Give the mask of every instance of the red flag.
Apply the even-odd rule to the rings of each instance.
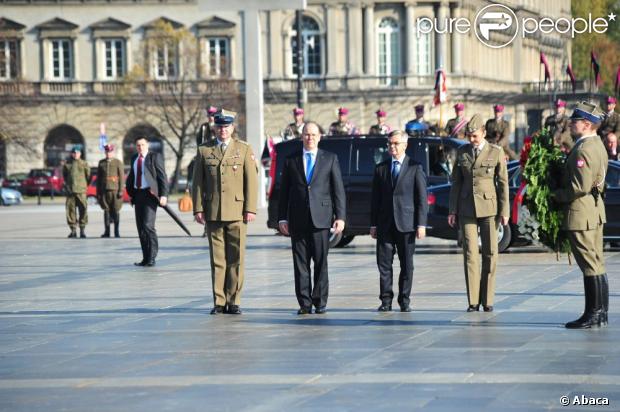
[[[597,57],[593,51],[591,51],[591,65],[594,72],[595,84],[597,87],[601,85],[600,65],[599,64],[597,60]]]
[[[615,93],[616,95],[620,95],[620,66],[619,64],[617,71],[615,81],[615,88],[614,86]]]
[[[572,69],[571,64],[568,64],[566,70],[566,72],[570,79],[572,86],[573,93],[575,93],[576,89],[576,79],[574,73]]]
[[[546,86],[547,81],[551,82],[551,76],[548,62],[546,57],[544,53],[540,51],[540,63],[544,65],[544,72],[545,78],[544,83]]]
[[[436,71],[436,77],[434,89],[435,91],[434,101],[434,105],[437,105],[441,103],[446,101],[447,93],[446,77],[444,72],[441,68]]]

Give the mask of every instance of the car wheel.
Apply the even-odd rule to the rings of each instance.
[[[512,229],[509,223],[508,225],[504,226],[499,225],[498,232],[498,249],[500,253],[504,252],[509,248],[512,238]]]
[[[329,248],[335,248],[339,244],[343,237],[343,233],[342,232],[338,234],[332,233],[330,233],[329,242]]]
[[[343,236],[341,240],[335,247],[337,248],[341,248],[346,246],[352,242],[355,236]]]
[[[98,204],[97,198],[94,196],[88,196],[87,198],[87,202],[89,206],[94,206]]]

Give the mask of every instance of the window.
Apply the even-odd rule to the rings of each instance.
[[[431,42],[431,36],[429,32],[425,34],[420,34],[416,39],[416,58],[418,66],[417,69],[419,75],[432,75],[432,65]],[[421,24],[431,24],[425,21],[424,20]],[[428,28],[424,28],[425,30]]]
[[[51,59],[52,63],[51,67],[52,71],[52,79],[57,80],[62,80],[71,79],[73,76],[73,58],[72,41],[68,39],[57,39],[55,40],[51,40],[52,50],[51,48],[52,57]]]
[[[378,70],[381,84],[388,85],[397,84],[397,79],[393,77],[400,74],[400,46],[399,27],[397,22],[392,18],[385,18],[380,21],[378,29]]]
[[[2,80],[17,79],[19,71],[19,44],[17,40],[0,40],[0,79]]]
[[[207,44],[208,58],[206,59],[207,65],[207,75],[215,77],[228,77],[230,74],[230,43],[228,38],[214,37],[216,38],[207,38]]]
[[[126,62],[125,41],[122,39],[108,39],[104,41],[105,49],[105,78],[110,79],[117,79],[123,77],[125,74]]]
[[[178,74],[178,45],[171,41],[159,41],[155,48],[154,56],[155,74],[155,79],[162,79],[175,78]]]
[[[318,24],[313,18],[306,16],[302,16],[302,41],[304,61],[303,62],[303,76],[321,76],[322,66],[321,60],[322,56],[321,32]],[[297,62],[297,25],[295,21],[291,35],[292,65],[293,75],[297,75],[298,71]]]

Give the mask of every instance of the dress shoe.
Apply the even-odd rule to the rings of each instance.
[[[149,260],[151,261],[146,261],[143,266],[148,267],[152,267],[156,265],[156,264],[155,260]]]
[[[326,307],[324,306],[320,307],[319,307],[315,309],[315,313],[318,314],[325,314],[326,312]]]
[[[412,312],[412,308],[408,305],[404,306],[401,306],[400,309],[401,312]]]
[[[486,312],[492,312],[493,310],[493,306],[489,305],[490,306],[483,305],[483,311]]]
[[[225,308],[226,307],[217,305],[211,310],[210,314],[213,315],[221,314],[225,312]]]
[[[144,260],[139,262],[134,262],[134,265],[137,266],[144,266],[146,262]]]
[[[231,314],[238,315],[242,314],[242,312],[239,306],[237,305],[229,305],[227,309],[226,313]]]
[[[297,312],[298,315],[305,315],[313,313],[311,308],[300,308]]]
[[[386,303],[382,304],[381,305],[377,310],[380,312],[388,312],[392,310],[392,308],[390,304],[384,304]]]
[[[481,305],[469,305],[467,309],[467,312],[475,312],[479,311],[479,306]]]
[[[73,229],[67,237],[70,238],[76,238],[77,236],[75,229],[74,231]]]

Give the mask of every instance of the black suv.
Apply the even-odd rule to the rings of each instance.
[[[375,165],[389,158],[386,136],[360,136],[324,137],[319,144],[319,148],[337,154],[340,166],[346,194],[347,208],[347,215],[344,233],[334,236],[330,240],[330,246],[344,246],[350,243],[356,235],[368,235],[370,225],[371,189]],[[442,168],[442,162],[453,162],[457,148],[467,142],[451,138],[429,137],[409,138],[406,154],[422,165],[427,175],[427,186],[447,183],[449,179],[449,169]],[[282,173],[283,159],[302,149],[302,140],[292,140],[279,143],[275,147],[275,159],[272,159],[271,166],[268,199],[268,228],[278,229],[278,209],[279,191]]]

